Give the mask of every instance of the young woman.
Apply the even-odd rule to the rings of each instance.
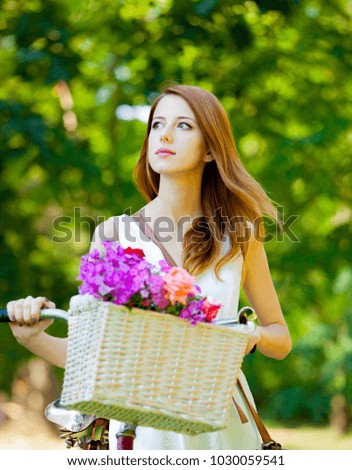
[[[204,294],[211,295],[224,304],[217,318],[235,317],[238,309],[239,291],[242,286],[250,304],[257,313],[259,325],[255,330],[248,345],[247,353],[256,345],[261,354],[282,360],[291,350],[291,339],[272,280],[261,236],[258,227],[264,213],[276,219],[275,208],[261,186],[248,174],[238,156],[227,115],[215,96],[201,88],[183,85],[168,86],[152,105],[146,135],[135,171],[136,183],[148,202],[139,213],[177,265],[185,268],[195,277]],[[228,427],[220,431],[193,436],[189,436],[138,426],[134,445],[135,449],[165,450],[170,449],[260,449],[261,441],[256,425],[240,390],[236,389],[234,396],[234,405],[230,410]],[[34,353],[60,367],[65,367],[67,340],[52,337],[44,332],[51,321],[37,321],[41,307],[54,307],[53,303],[44,297],[30,297],[10,302],[6,306],[13,321],[10,326],[18,341]],[[109,219],[97,227],[90,248],[98,247],[102,239],[118,239],[122,246],[142,247],[148,260],[156,263],[165,256],[157,245],[144,237],[139,226],[134,219],[125,214]],[[110,421],[110,449],[116,448],[114,438],[120,423]],[[240,382],[250,401],[254,402],[245,378],[241,371]]]

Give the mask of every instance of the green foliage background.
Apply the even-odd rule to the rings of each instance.
[[[123,110],[143,114],[164,83],[170,80],[205,87],[220,99],[229,115],[238,149],[247,168],[280,206],[284,220],[297,214],[297,221],[291,225],[296,241],[285,234],[265,244],[271,271],[294,342],[293,352],[282,363],[257,355],[246,358],[244,368],[259,406],[266,415],[284,421],[312,421],[320,424],[327,420],[330,398],[340,392],[350,400],[352,395],[351,200],[352,88],[351,77],[352,55],[351,41],[352,7],[348,0],[258,0],[254,1],[210,0],[114,0],[56,0],[3,0],[0,16],[0,202],[0,303],[28,295],[45,295],[55,301],[58,307],[67,308],[70,297],[77,292],[77,277],[80,255],[87,251],[93,228],[102,218],[137,209],[144,203],[132,183],[132,173],[145,132],[145,121],[121,119]],[[30,356],[13,338],[6,325],[0,329],[0,388],[8,392],[14,370]],[[51,333],[65,335],[65,326],[53,325]],[[69,228],[73,236],[68,240],[64,237]]]

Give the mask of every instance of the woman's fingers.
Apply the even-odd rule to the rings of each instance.
[[[38,321],[40,317],[40,312],[43,307],[50,308],[55,308],[55,304],[51,301],[45,297],[38,297],[34,298],[31,296],[25,297],[27,298],[8,302],[7,306],[8,316],[12,322],[17,322],[19,326],[30,325]]]
[[[6,306],[7,310],[8,316],[9,317],[11,321],[15,321],[15,316],[14,309],[15,301],[9,301]]]
[[[249,338],[245,352],[245,355],[251,352],[252,350],[257,344],[260,340],[261,336],[261,330],[259,326],[254,326],[253,324],[253,329]]]
[[[15,300],[14,310],[14,314],[15,320],[21,327],[23,324],[23,309],[24,299],[20,299],[16,301]]]
[[[56,307],[55,303],[51,301],[45,297],[43,297],[43,303],[45,307],[50,308],[54,308]]]
[[[22,314],[23,322],[28,325],[32,323],[31,311],[31,307],[33,298],[32,296],[28,296],[25,300],[24,298],[23,306],[23,310]]]
[[[38,321],[39,320],[41,308],[43,307],[45,302],[45,298],[43,297],[36,297],[38,298],[34,298],[31,303],[31,309],[30,313],[31,319],[31,323],[34,323]]]

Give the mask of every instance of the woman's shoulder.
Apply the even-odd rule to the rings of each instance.
[[[256,221],[252,222],[247,220],[247,230],[249,231],[248,244],[248,248],[247,252],[252,254],[256,252],[259,248],[263,246],[264,236],[262,232],[262,226],[263,226],[262,222],[258,223]]]
[[[110,217],[97,225],[95,229],[93,237],[94,237],[98,240],[109,240],[111,241],[118,240],[118,225],[119,219],[123,216],[122,215],[118,216],[114,216]]]
[[[136,217],[140,211],[138,211],[135,213],[130,215],[125,213],[118,215],[112,216],[106,219],[102,222],[97,225],[94,232],[91,242],[107,241],[119,241],[119,231],[122,229],[121,224],[127,225],[135,215]]]
[[[243,259],[242,274],[242,279],[241,284],[243,285],[247,279],[247,275],[249,267],[256,264],[256,257],[258,253],[263,248],[263,244],[260,235],[260,231],[258,225],[254,222],[246,220],[246,232],[245,241],[247,245],[245,250],[244,246],[242,250]]]
[[[95,228],[93,235],[91,239],[91,243],[90,250],[95,249],[95,248],[100,249],[102,245],[101,244],[102,241],[114,241],[119,242],[119,233],[118,222],[121,216],[114,216],[110,217],[97,225]]]

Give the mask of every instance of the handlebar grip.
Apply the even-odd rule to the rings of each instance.
[[[0,323],[6,322],[10,322],[11,321],[8,316],[7,311],[7,310],[5,307],[4,309],[0,309]]]
[[[53,308],[47,308],[41,310],[40,319],[59,319],[67,322],[68,320],[68,313],[64,310]],[[0,309],[0,323],[8,322],[12,322],[8,316],[7,310],[5,307],[4,309]]]

